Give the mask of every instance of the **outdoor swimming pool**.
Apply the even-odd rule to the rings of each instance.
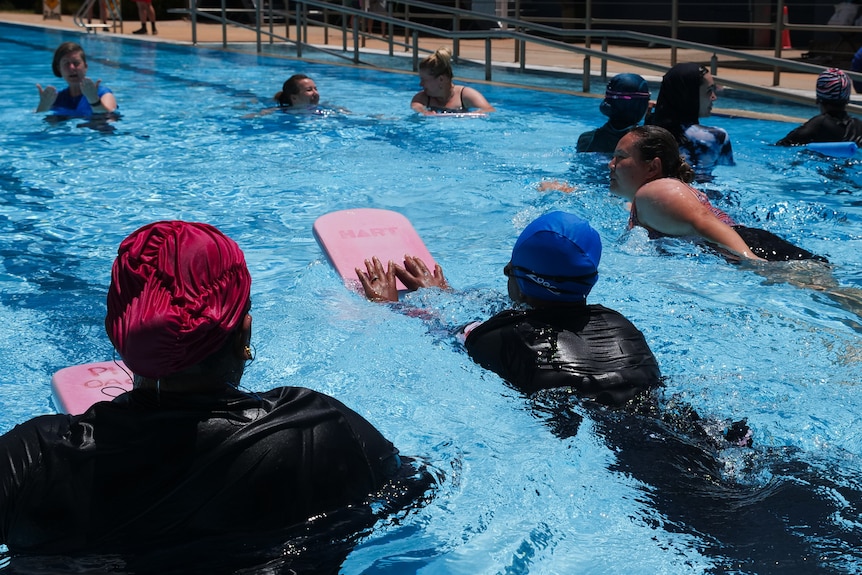
[[[862,570],[862,433],[858,424],[862,318],[823,292],[770,280],[679,241],[649,242],[641,231],[626,233],[623,202],[607,193],[605,160],[574,152],[578,134],[603,122],[595,99],[493,86],[480,87],[499,112],[486,119],[425,119],[414,116],[408,104],[419,85],[415,76],[52,31],[0,24],[0,54],[8,80],[0,88],[6,105],[0,112],[0,321],[8,327],[0,338],[0,432],[28,418],[51,411],[49,376],[63,366],[112,358],[103,326],[105,292],[116,247],[128,233],[153,219],[209,221],[243,246],[253,277],[256,359],[243,381],[252,390],[300,384],[334,395],[376,424],[405,454],[425,457],[444,477],[428,505],[379,526],[354,549],[341,569],[346,574],[608,573],[850,573]],[[440,309],[444,323],[455,325],[486,317],[508,305],[502,271],[519,230],[541,213],[560,208],[589,218],[605,241],[600,278],[589,300],[621,311],[644,332],[667,379],[667,392],[715,419],[749,419],[756,448],[721,453],[724,481],[711,481],[683,458],[676,477],[662,461],[662,440],[622,421],[615,427],[580,406],[571,409],[584,418],[576,434],[548,425],[544,411],[471,362],[447,331],[366,301],[344,288],[312,237],[312,222],[323,213],[357,206],[398,210],[410,219],[458,292],[411,294],[411,301]],[[768,229],[832,260],[834,280],[847,288],[862,288],[862,170],[858,159],[840,160],[769,146],[793,126],[777,122],[712,118],[731,133],[738,166],[718,168],[711,190],[719,205],[745,224]],[[50,70],[52,50],[65,39],[81,42],[88,54],[89,76],[114,89],[122,115],[109,131],[89,129],[76,120],[53,124],[28,111],[37,104],[36,84],[57,83]],[[259,113],[288,76],[298,71],[314,77],[324,102],[346,107],[352,114],[309,116]],[[571,194],[536,192],[542,179],[565,179],[579,187]]]

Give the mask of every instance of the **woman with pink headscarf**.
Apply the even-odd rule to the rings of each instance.
[[[0,540],[14,553],[118,552],[157,541],[179,542],[228,535],[233,538],[305,524],[310,518],[359,504],[406,472],[396,449],[369,422],[333,398],[302,387],[282,387],[256,394],[237,389],[247,362],[251,361],[251,278],[240,246],[209,224],[167,221],[143,226],[121,243],[112,271],[105,324],[109,338],[134,377],[134,389],[110,402],[99,402],[82,415],[49,415],[19,425],[0,439]]]

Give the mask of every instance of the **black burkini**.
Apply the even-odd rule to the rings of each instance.
[[[617,403],[642,390],[659,385],[659,369],[641,333],[621,315],[598,305],[580,307],[502,312],[469,333],[465,343],[472,358],[530,395],[532,413],[546,419],[550,431],[562,439],[577,436],[584,416],[592,420],[592,433],[606,443],[613,454],[608,467],[612,472],[628,474],[636,480],[637,499],[647,507],[639,517],[648,522],[661,517],[661,528],[671,533],[683,533],[700,542],[697,550],[723,571],[730,564],[739,571],[772,574],[840,571],[840,562],[830,571],[826,552],[837,558],[860,546],[859,530],[835,528],[853,521],[862,500],[862,493],[852,485],[855,478],[832,478],[828,467],[804,462],[785,447],[743,452],[745,457],[725,459],[718,452],[743,438],[747,429],[743,420],[732,425],[726,443],[714,436],[715,421],[701,420],[689,405],[676,401],[654,413],[639,411],[649,405],[631,401],[625,409],[606,409],[597,402]],[[769,481],[751,481],[752,469],[766,471]],[[727,472],[750,478],[740,482],[723,479]],[[594,396],[598,402],[580,401],[584,396]]]
[[[862,146],[862,121],[849,115],[846,111],[831,113],[825,112],[813,117],[802,125],[794,129],[775,144],[779,146],[787,146],[802,145],[815,142],[853,142]]]
[[[620,139],[629,132],[632,126],[627,126],[621,129],[616,128],[609,121],[595,130],[583,133],[579,136],[576,147],[577,152],[595,152],[600,153],[613,154]]]
[[[553,388],[571,388],[581,397],[593,399],[600,403],[613,406],[621,406],[642,392],[661,385],[659,367],[641,332],[621,314],[599,304],[547,309],[509,310],[498,314],[470,331],[464,344],[472,359],[526,393]]]
[[[795,245],[766,230],[738,225],[733,226],[733,228],[750,248],[755,255],[769,261],[815,260],[824,263],[828,263],[827,259]]]
[[[0,539],[13,553],[60,553],[84,550],[121,550],[160,541],[179,542],[229,533],[235,536],[298,525],[313,516],[364,501],[399,471],[400,461],[394,446],[363,418],[331,397],[303,388],[285,387],[258,394],[247,394],[231,388],[220,395],[195,395],[135,390],[109,402],[97,403],[82,416],[52,415],[39,417],[17,426],[0,438]]]

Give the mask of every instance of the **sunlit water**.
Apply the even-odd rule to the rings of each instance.
[[[0,171],[0,350],[0,431],[30,417],[54,411],[47,382],[59,367],[113,357],[103,329],[104,297],[116,246],[129,232],[152,220],[176,218],[212,222],[244,248],[253,277],[255,361],[244,382],[252,390],[299,384],[336,396],[373,422],[405,453],[425,458],[443,477],[431,501],[366,535],[343,564],[343,573],[430,574],[525,573],[850,573],[862,570],[860,543],[860,373],[862,319],[823,292],[774,281],[682,242],[649,242],[641,231],[626,233],[624,204],[607,192],[605,159],[574,153],[578,134],[603,122],[595,99],[493,86],[480,88],[499,111],[486,119],[418,119],[408,105],[419,84],[415,76],[97,37],[0,25],[0,55],[4,68]],[[366,301],[343,287],[310,233],[315,218],[334,209],[384,207],[407,215],[445,270],[455,292],[412,294],[408,301],[438,310],[445,326],[485,318],[508,305],[502,271],[518,232],[536,216],[554,209],[568,210],[589,218],[605,242],[600,279],[589,300],[621,311],[644,332],[667,378],[666,396],[690,403],[700,414],[720,420],[748,418],[756,448],[720,452],[721,481],[663,473],[661,438],[642,427],[595,416],[579,405],[571,409],[584,418],[576,432],[549,425],[545,411],[469,360],[447,330]],[[769,146],[793,126],[776,122],[717,117],[709,121],[730,131],[738,166],[719,168],[709,188],[717,203],[745,224],[768,229],[832,260],[832,279],[845,288],[862,288],[859,163]],[[35,84],[63,83],[50,74],[51,52],[62,40],[82,42],[89,56],[89,76],[114,89],[123,116],[106,130],[89,129],[76,120],[53,124],[31,112],[38,100]],[[314,77],[325,102],[351,112],[313,117],[262,112],[286,77],[298,71]],[[544,179],[562,179],[578,186],[574,193],[539,193],[535,186]]]

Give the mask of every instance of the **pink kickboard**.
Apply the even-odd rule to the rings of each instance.
[[[365,269],[364,260],[377,256],[385,267],[390,260],[403,265],[404,255],[418,256],[433,272],[435,261],[408,219],[400,213],[383,209],[361,208],[332,212],[318,218],[313,225],[314,235],[335,269],[350,288],[358,291],[362,290],[354,268]],[[407,289],[401,282],[397,281],[398,290]]]
[[[122,362],[105,361],[101,362],[77,365],[61,369],[54,374],[51,382],[54,401],[59,411],[75,415],[83,413],[92,405],[100,401],[109,401],[132,388],[132,383],[129,373]]]

